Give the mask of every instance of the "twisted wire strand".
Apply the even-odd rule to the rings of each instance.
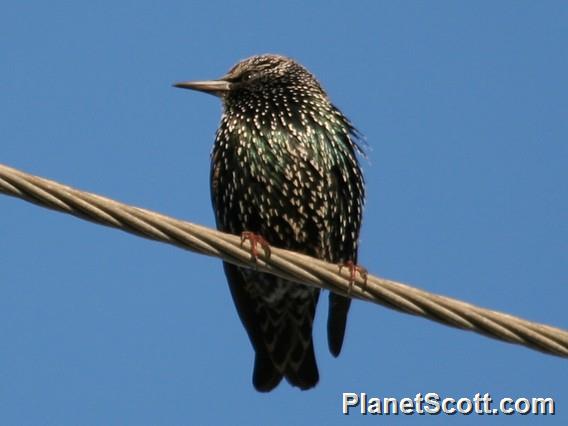
[[[486,336],[527,347],[556,356],[568,357],[568,331],[547,325],[529,321],[504,313],[483,308],[455,299],[435,294],[397,282],[369,275],[366,282],[358,275],[354,283],[350,283],[348,272],[340,272],[338,266],[301,254],[272,247],[270,257],[261,252],[257,260],[251,258],[248,242],[243,246],[239,237],[221,232],[144,209],[124,204],[92,193],[81,191],[59,183],[22,172],[0,164],[0,192],[55,210],[70,214],[80,218],[135,234],[139,236],[171,244],[187,250],[220,258],[235,265],[256,268],[260,271],[271,273],[286,279],[326,289],[385,306],[405,313],[423,317],[450,326],[479,333]]]

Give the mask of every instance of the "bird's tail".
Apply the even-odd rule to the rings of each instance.
[[[261,392],[269,392],[279,384],[283,377],[293,386],[306,390],[314,387],[317,383],[319,379],[319,375],[313,347],[313,342],[310,340],[309,346],[301,352],[298,350],[291,353],[291,357],[301,357],[300,360],[291,359],[282,363],[277,364],[275,359],[271,358],[269,354],[263,350],[257,350],[255,360],[253,376],[253,383],[256,389]]]
[[[256,353],[253,377],[253,384],[258,391],[267,392],[275,388],[284,377],[291,385],[304,389],[312,388],[317,384],[319,377],[312,340],[312,326],[320,290],[288,282],[274,276],[245,269],[224,263],[225,270],[236,307]]]
[[[264,352],[256,351],[255,362],[253,376],[253,386],[260,392],[268,392],[274,389],[279,384],[283,377],[283,374],[278,371],[268,355]]]
[[[272,304],[265,303],[257,306],[257,323],[262,330],[262,342],[258,342],[255,346],[256,350],[255,367],[253,375],[253,383],[258,390],[265,391],[272,390],[284,377],[291,385],[304,390],[309,389],[315,386],[319,379],[319,375],[314,350],[312,335],[312,328],[316,305],[319,294],[318,290],[305,287],[296,288],[297,284],[285,282],[276,278],[274,288],[278,289],[273,295]],[[279,292],[282,296],[276,297]]]

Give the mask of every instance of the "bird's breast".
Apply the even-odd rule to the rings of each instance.
[[[339,195],[334,187],[330,162],[317,160],[324,155],[313,142],[281,129],[260,131],[243,126],[237,129],[220,129],[212,155],[212,198],[220,229],[237,234],[246,230],[259,233],[273,245],[305,252],[323,257],[329,234],[333,225],[332,219],[336,209],[334,199]]]

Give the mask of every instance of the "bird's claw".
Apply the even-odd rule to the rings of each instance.
[[[354,263],[353,261],[349,260],[339,265],[339,275],[344,267],[349,269],[349,285],[347,294],[350,296],[355,282],[356,275],[358,272],[363,280],[363,285],[362,290],[365,291],[367,283],[368,273],[366,269]]]
[[[250,251],[252,258],[256,263],[259,255],[257,246],[260,245],[262,248],[266,257],[270,259],[271,252],[269,243],[261,236],[252,232],[244,231],[241,235],[241,242],[240,246],[243,247],[244,242],[248,240],[250,244]]]

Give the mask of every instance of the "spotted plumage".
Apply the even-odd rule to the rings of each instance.
[[[315,77],[295,61],[279,55],[260,55],[244,60],[236,65],[220,80],[180,83],[175,86],[213,93],[222,99],[224,110],[212,152],[211,173],[211,194],[217,225],[220,230],[236,234],[251,232],[263,237],[270,245],[293,250],[335,263],[357,262],[357,247],[364,197],[364,182],[357,158],[357,134],[347,118],[333,105]],[[252,384],[260,391],[270,391],[284,378],[293,385],[305,390],[315,386],[319,379],[312,339],[312,325],[320,290],[290,282],[271,275],[225,263],[224,268],[235,304],[256,353]],[[328,340],[331,353],[337,357],[342,347],[350,299],[330,292],[328,327]]]

